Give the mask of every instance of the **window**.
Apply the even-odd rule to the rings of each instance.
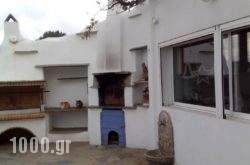
[[[161,48],[161,53],[162,81],[163,97],[163,105],[167,105],[165,100],[168,96],[167,92],[164,92],[165,89],[169,89],[166,79],[171,77],[165,75],[169,74],[167,70],[168,70],[166,66],[169,62],[167,62],[167,56],[171,53],[163,53],[166,52],[171,52],[173,55],[172,62],[173,60],[173,78],[173,85],[174,89],[173,92],[174,94],[173,101],[177,103],[181,103],[211,107],[215,107],[215,93],[214,70],[214,42],[212,36],[208,36],[206,37],[200,38],[176,45],[171,47],[172,51],[166,50],[170,47]]]
[[[223,49],[223,73],[224,95],[224,107],[233,111],[238,112],[246,113],[250,113],[250,27],[246,28],[243,28],[224,32],[222,41]]]
[[[215,107],[215,96],[214,75],[214,71],[213,67],[214,59],[213,38],[208,38],[210,39],[203,40],[196,42],[191,42],[187,44],[184,44],[180,46],[174,47],[173,51],[174,69],[174,101],[184,103],[207,106],[211,107]]]

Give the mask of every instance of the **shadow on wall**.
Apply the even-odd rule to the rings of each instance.
[[[11,128],[5,131],[0,134],[0,145],[2,144],[9,143],[13,143],[9,140],[12,139],[13,137],[17,137],[16,138],[17,143],[21,137],[22,137],[26,138],[28,142],[29,142],[32,137],[36,137],[35,136],[32,132],[27,129],[23,128]]]

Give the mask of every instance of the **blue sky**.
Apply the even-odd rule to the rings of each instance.
[[[98,12],[100,7],[95,0],[3,0],[0,6],[0,21],[2,21],[2,24],[0,24],[0,41],[2,41],[4,33],[3,32],[3,24],[5,19],[9,13],[12,13],[14,17],[18,20],[21,32],[24,37],[33,40],[37,39],[40,36],[46,31],[51,30],[59,30],[68,34],[72,34],[76,33],[80,31],[88,24],[90,19]],[[96,18],[99,20],[104,20],[106,16],[106,12],[102,11],[97,14]],[[105,3],[105,0],[102,1]]]

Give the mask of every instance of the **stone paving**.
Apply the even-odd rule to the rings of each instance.
[[[8,144],[0,144],[0,165],[150,165],[143,156],[146,150],[142,149],[135,149],[121,148],[117,146],[106,146],[108,147],[100,146],[92,146],[87,143],[71,143],[69,146],[69,153],[65,153],[60,156],[55,153],[54,154],[50,153],[43,153],[39,150],[38,153],[30,153],[28,145],[28,151],[25,153],[20,153],[17,149],[17,153],[13,153],[12,148],[12,143]],[[50,143],[49,148],[50,152],[53,148],[56,152],[56,147],[55,143]]]

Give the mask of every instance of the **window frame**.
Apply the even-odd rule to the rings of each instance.
[[[241,19],[226,23],[220,26],[221,35],[226,34],[228,35],[228,41],[229,57],[229,63],[228,67],[229,73],[229,101],[230,99],[229,109],[225,109],[225,112],[228,117],[233,117],[245,119],[250,119],[250,114],[241,112],[238,112],[234,111],[234,105],[233,92],[233,88],[232,65],[232,37],[231,33],[235,31],[243,29],[250,28],[250,17],[246,17],[246,18]],[[221,56],[223,56],[223,48],[222,46],[221,51],[222,52]],[[223,44],[223,37],[221,41]]]
[[[189,110],[199,111],[212,113],[213,114],[217,114],[217,98],[216,90],[215,93],[215,107],[210,107],[185,103],[177,102],[174,99],[174,79],[173,58],[173,48],[176,47],[183,45],[190,42],[192,43],[198,41],[207,40],[205,39],[213,38],[214,42],[214,45],[218,41],[215,35],[216,29],[217,28],[213,27],[211,28],[196,32],[183,36],[176,38],[160,43],[159,44],[159,52],[161,60],[160,61],[162,60],[162,56],[169,56],[169,61],[171,58],[171,62],[167,62],[167,64],[172,66],[168,66],[168,68],[173,68],[168,71],[167,71],[168,76],[167,77],[171,79],[165,80],[168,79],[163,80],[163,79],[162,73],[163,75],[162,66],[162,62],[160,63],[161,83],[161,87],[160,85],[161,91],[161,96],[160,96],[163,108],[164,107],[169,106],[173,105],[173,106],[185,108]],[[215,66],[216,58],[218,51],[216,53],[215,45],[214,48],[214,76],[215,76],[216,71]],[[163,90],[163,84],[164,82],[168,84],[166,90],[172,93],[170,94],[172,95],[166,94],[167,92]],[[168,49],[170,50],[168,51],[172,53],[165,54],[161,54],[161,49]],[[165,92],[166,97],[166,101],[167,105],[164,105],[164,103],[163,96]],[[217,82],[215,77],[214,78],[215,82],[215,91],[216,89],[218,85],[216,85]]]
[[[250,119],[250,114],[239,112],[233,112],[233,101],[232,86],[229,92],[230,96],[230,110],[224,108],[223,91],[224,86],[223,85],[223,76],[222,62],[223,48],[222,44],[223,40],[222,34],[226,31],[231,31],[248,26],[250,27],[250,16],[220,24],[215,25],[210,28],[199,31],[194,32],[189,34],[177,37],[158,43],[159,56],[160,60],[162,58],[161,49],[166,48],[173,50],[173,45],[177,45],[187,41],[192,40],[203,37],[209,35],[213,35],[214,39],[214,55],[215,87],[216,92],[215,94],[216,100],[216,104],[215,108],[208,107],[189,104],[174,102],[174,91],[173,68],[173,51],[169,50],[167,54],[162,55],[170,57],[167,59],[172,59],[171,62],[165,63],[169,65],[171,64],[171,69],[167,72],[169,72],[167,78],[163,79],[162,74],[162,64],[160,61],[160,68],[159,66],[161,82],[160,88],[161,92],[160,97],[163,108],[170,106],[174,106],[181,107],[186,109],[191,110],[205,111],[216,115],[217,118],[233,117],[245,119]],[[166,90],[162,88],[164,81],[168,86]],[[166,105],[163,105],[164,101],[163,96],[165,92],[166,98]],[[171,94],[166,94],[166,93],[171,92]]]

